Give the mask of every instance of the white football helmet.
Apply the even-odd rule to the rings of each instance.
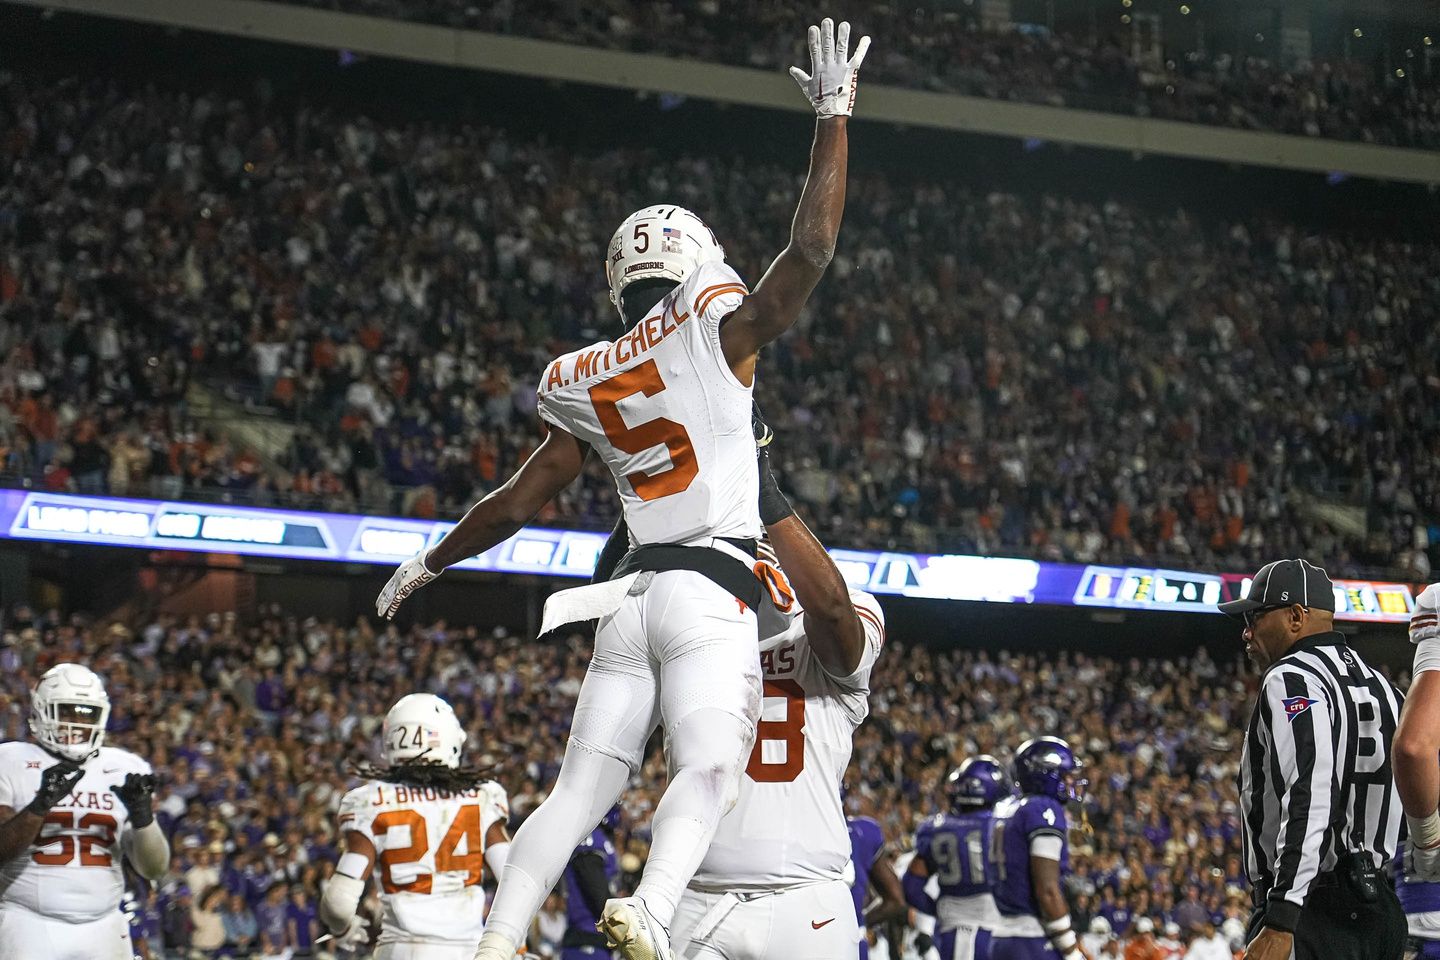
[[[674,205],[661,204],[643,208],[626,218],[612,236],[607,252],[606,273],[612,303],[619,307],[621,293],[625,287],[637,280],[664,278],[680,283],[701,263],[725,260],[723,249],[711,229],[693,212]]]
[[[434,763],[457,769],[467,736],[452,708],[443,698],[427,693],[414,693],[401,698],[387,713],[383,726],[383,747],[386,763],[392,766],[417,762]]]
[[[41,746],[55,755],[77,762],[83,762],[98,752],[103,743],[111,706],[101,678],[88,668],[75,663],[62,663],[54,666],[44,674],[32,692],[32,714],[29,723],[32,734]]]

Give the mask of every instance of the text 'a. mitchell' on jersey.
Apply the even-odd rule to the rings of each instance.
[[[341,832],[356,832],[370,840],[377,853],[375,869],[379,881],[384,914],[380,943],[424,941],[475,944],[483,932],[484,893],[481,885],[484,869],[485,837],[494,823],[508,821],[508,800],[502,787],[491,781],[461,792],[372,780],[344,795],[338,816]]]
[[[83,775],[67,797],[61,799],[45,816],[39,833],[30,848],[0,867],[0,903],[22,907],[39,915],[64,922],[83,923],[98,920],[118,909],[124,889],[123,857],[133,831],[127,808],[111,788],[123,783],[128,773],[148,774],[153,771],[146,761],[123,749],[106,746],[83,763]],[[18,741],[0,744],[0,804],[18,812],[27,806],[38,792],[44,770],[57,764],[59,760],[34,743]]]
[[[772,566],[761,579],[772,585],[772,598],[779,606],[762,605],[761,635],[772,639],[762,640],[763,704],[754,747],[741,780],[738,802],[722,821],[692,884],[704,890],[767,889],[842,877],[850,857],[849,837],[839,791],[851,758],[854,731],[868,714],[869,675],[884,641],[884,617],[877,602],[869,593],[850,591],[864,634],[864,650],[858,667],[849,677],[833,677],[821,664],[804,632],[804,615],[781,575]]]
[[[720,321],[737,307],[748,292],[736,273],[723,262],[702,263],[643,320],[613,342],[600,342],[558,358],[546,368],[537,394],[540,418],[589,444],[605,461],[616,481],[630,535],[637,544],[686,542],[703,537],[757,538],[760,534],[756,453],[751,424],[751,388],[740,383],[726,362],[720,343]]]

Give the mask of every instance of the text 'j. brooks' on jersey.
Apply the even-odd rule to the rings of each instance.
[[[751,388],[741,384],[727,365],[720,342],[720,322],[740,304],[747,292],[738,275],[724,262],[702,263],[641,322],[613,342],[600,342],[556,359],[546,368],[538,392],[539,415],[548,423],[572,434],[599,452],[615,478],[631,535],[637,544],[686,542],[703,537],[756,538],[760,533],[756,455],[751,425]]]
[[[376,867],[384,909],[381,943],[398,940],[475,943],[483,932],[483,888],[485,838],[493,824],[508,821],[508,800],[501,786],[490,781],[460,792],[377,781],[370,781],[344,795],[339,812],[341,832],[355,832],[370,840],[377,852]]]

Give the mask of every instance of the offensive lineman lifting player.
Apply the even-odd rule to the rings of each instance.
[[[539,413],[550,429],[543,443],[508,482],[478,503],[435,547],[400,565],[377,600],[377,613],[391,618],[405,598],[450,566],[508,539],[578,475],[590,448],[598,451],[615,477],[634,548],[620,564],[614,580],[555,594],[546,606],[546,627],[598,617],[595,650],[579,698],[561,771],[548,798],[516,833],[476,960],[509,960],[576,845],[611,806],[640,762],[649,733],[662,723],[671,779],[653,818],[651,856],[635,896],[607,901],[600,924],[627,960],[671,960],[666,929],[726,810],[733,805],[760,708],[761,671],[756,642],[760,585],[751,568],[760,527],[750,418],[757,351],[791,326],[832,258],[844,206],[847,159],[847,122],[868,37],[849,55],[849,26],[828,20],[808,31],[812,73],[791,71],[818,113],[810,167],[787,245],[749,295],[710,229],[691,212],[669,205],[646,207],[624,220],[608,245],[607,278],[628,333],[559,358],[546,369],[539,391]]]

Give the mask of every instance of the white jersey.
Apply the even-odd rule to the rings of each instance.
[[[751,422],[751,389],[738,381],[724,359],[719,336],[720,322],[740,304],[747,291],[737,274],[723,262],[702,263],[642,321],[616,341],[596,343],[551,362],[538,389],[538,411],[543,420],[576,436],[600,454],[615,477],[630,535],[636,544],[689,542],[704,537],[758,538],[762,531],[758,511],[758,478]]]
[[[379,943],[404,942],[477,943],[483,932],[484,893],[480,885],[484,869],[485,837],[494,823],[508,820],[508,800],[502,787],[491,781],[457,794],[433,787],[418,787],[370,780],[343,796],[338,818],[342,832],[356,832],[373,842],[376,852],[375,872],[382,890],[383,922]]]
[[[123,859],[133,832],[127,808],[111,788],[122,784],[128,773],[151,774],[150,764],[126,750],[105,746],[83,764],[84,773],[67,798],[63,798],[46,814],[40,832],[28,851],[0,866],[0,904],[19,906],[44,917],[74,923],[94,922],[118,910],[124,888]],[[35,743],[18,741],[0,744],[0,804],[18,812],[27,806],[38,792],[44,770],[61,762]]]
[[[691,885],[700,890],[770,889],[844,877],[852,848],[840,796],[843,775],[851,760],[854,731],[867,716],[870,673],[884,641],[884,616],[873,596],[856,590],[850,593],[864,631],[865,647],[858,669],[848,677],[832,677],[818,661],[804,632],[804,614],[772,567],[763,578],[782,605],[790,607],[779,625],[769,613],[761,621],[763,675],[764,703],[755,744],[733,809],[724,817]]]

